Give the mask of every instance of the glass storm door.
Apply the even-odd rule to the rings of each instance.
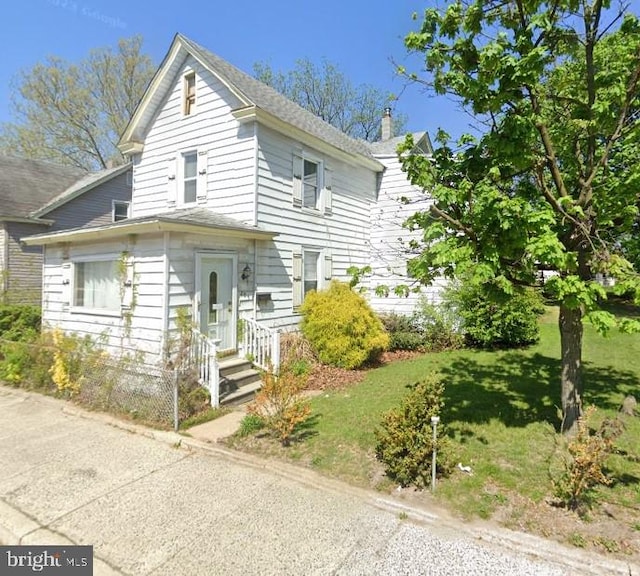
[[[211,339],[217,342],[219,349],[224,350],[236,348],[235,333],[235,309],[233,293],[233,258],[213,257],[202,255],[200,259],[200,275],[199,279],[200,291],[200,310],[199,314],[200,326],[200,331]]]

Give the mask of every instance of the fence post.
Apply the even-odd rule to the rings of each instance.
[[[173,375],[173,395],[174,411],[174,431],[178,433],[179,427],[179,388],[178,384],[179,380],[179,373],[177,368],[174,368]]]

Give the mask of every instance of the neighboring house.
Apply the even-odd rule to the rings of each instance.
[[[384,165],[385,169],[380,184],[376,201],[371,205],[370,234],[370,254],[368,264],[373,271],[366,279],[365,285],[371,306],[378,312],[393,313],[410,315],[422,297],[430,304],[439,303],[445,280],[439,280],[429,287],[422,286],[408,275],[407,268],[408,259],[416,253],[409,243],[413,239],[418,240],[422,237],[418,231],[411,233],[403,227],[404,222],[417,211],[428,207],[428,202],[423,191],[410,185],[398,159],[397,148],[404,140],[405,136],[390,138],[390,129],[384,127],[391,122],[386,110],[383,120],[382,141],[370,144],[373,156]],[[414,151],[429,156],[432,152],[431,142],[426,132],[413,134]],[[401,293],[408,291],[407,295],[396,295],[395,288],[401,288]],[[384,295],[376,295],[376,289],[383,289]]]
[[[21,241],[22,237],[69,227],[92,225],[111,221],[114,203],[119,207],[127,206],[131,195],[131,166],[124,166],[91,174],[77,168],[57,165],[42,161],[0,155],[0,269],[2,273],[1,289],[3,302],[41,304],[42,266],[42,249],[38,246],[27,246]]]
[[[167,354],[175,338],[180,309],[187,310],[198,330],[224,350],[236,350],[249,329],[253,337],[262,326],[270,331],[295,329],[300,321],[299,309],[308,291],[326,287],[332,278],[347,280],[350,266],[364,267],[375,259],[376,275],[382,278],[386,259],[372,254],[372,243],[378,252],[393,238],[404,234],[394,197],[418,195],[401,174],[394,150],[396,141],[373,145],[352,139],[248,75],[181,35],[177,35],[120,141],[119,147],[133,162],[133,191],[130,219],[107,225],[42,234],[25,239],[29,245],[45,245],[43,312],[45,322],[68,331],[104,338],[112,349],[137,349],[152,363]],[[417,146],[426,153],[431,152],[427,135],[419,135]],[[380,224],[387,206],[393,213],[393,225]],[[396,269],[401,257],[395,244],[389,247]],[[394,298],[383,304],[392,309]]]

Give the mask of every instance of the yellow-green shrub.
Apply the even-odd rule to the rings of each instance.
[[[375,360],[389,345],[389,337],[380,320],[374,313],[362,296],[352,291],[348,284],[334,281],[327,290],[308,293],[301,308],[303,319],[301,325],[302,332],[312,345],[321,362],[349,369],[357,368],[369,361]]]

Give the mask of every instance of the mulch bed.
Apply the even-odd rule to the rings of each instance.
[[[306,386],[306,390],[339,390],[347,388],[361,382],[366,376],[368,369],[376,368],[395,361],[406,360],[414,358],[423,354],[419,352],[399,351],[393,352],[385,352],[374,366],[357,370],[348,370],[341,368],[319,364],[313,364]]]

